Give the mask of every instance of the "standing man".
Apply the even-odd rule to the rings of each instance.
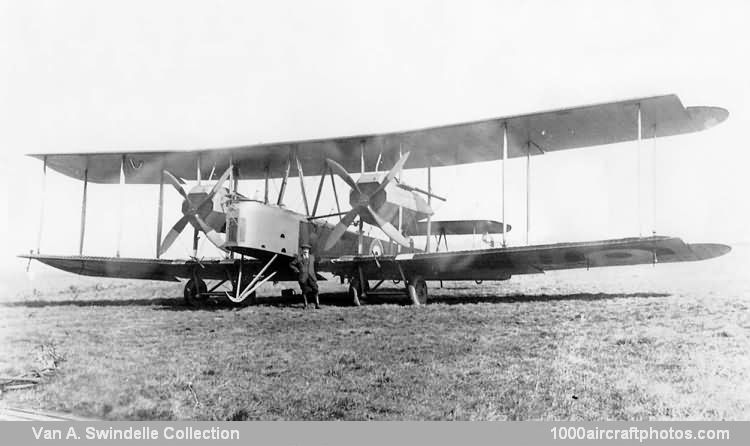
[[[319,295],[316,274],[314,268],[315,257],[310,252],[312,246],[304,242],[301,246],[301,252],[290,264],[290,268],[298,275],[298,281],[304,301],[304,308],[307,308],[308,302],[308,294],[313,295],[316,309],[320,309],[319,302]]]

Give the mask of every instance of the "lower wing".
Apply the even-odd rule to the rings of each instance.
[[[347,256],[321,261],[320,270],[346,276],[361,268],[366,276],[373,279],[406,279],[418,275],[427,280],[505,280],[516,274],[533,274],[552,270],[705,260],[723,255],[732,250],[729,246],[718,244],[687,244],[678,238],[657,236],[649,237],[517,247],[435,253],[409,253],[392,256]]]
[[[58,269],[81,275],[116,278],[140,279],[170,281],[177,281],[181,278],[191,278],[194,272],[201,278],[205,280],[222,280],[236,278],[240,259],[204,260],[199,261],[191,260],[176,260],[106,257],[82,256],[62,256],[29,254],[18,257],[36,260]],[[244,274],[257,272],[264,266],[265,262],[254,260],[242,260]],[[288,281],[297,280],[295,276],[288,267],[279,268],[274,280]]]

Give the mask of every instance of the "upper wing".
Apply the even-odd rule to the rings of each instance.
[[[389,166],[398,161],[400,148],[411,153],[406,168],[451,165],[496,160],[501,157],[500,149],[503,138],[503,126],[507,125],[509,138],[508,157],[512,158],[552,151],[609,144],[635,140],[638,134],[637,111],[640,104],[642,119],[642,134],[644,138],[668,136],[705,130],[725,120],[729,112],[718,107],[684,107],[676,95],[663,95],[514,116],[501,117],[466,123],[408,131],[244,146],[228,148],[185,151],[140,151],[109,153],[33,154],[36,158],[45,159],[49,167],[70,177],[83,179],[86,171],[88,180],[97,183],[118,183],[121,162],[123,163],[126,183],[157,184],[161,181],[161,170],[166,169],[185,179],[197,179],[197,164],[201,165],[201,177],[206,178],[214,166],[218,173],[232,163],[239,169],[239,179],[263,179],[267,168],[270,177],[282,177],[291,150],[297,150],[303,170],[307,175],[319,175],[325,170],[325,158],[335,159],[349,171],[358,171],[360,166],[360,146],[365,145],[366,166],[374,166],[382,152],[382,161]]]
[[[373,256],[349,257],[328,260],[320,265],[320,269],[339,274],[350,274],[355,266],[363,267],[367,277],[383,279],[402,279],[402,273],[407,277],[416,274],[428,280],[505,280],[516,274],[542,273],[548,270],[674,262],[703,260],[723,255],[730,251],[730,246],[715,244],[686,244],[680,238],[660,237],[631,238],[588,242],[571,243],[436,253],[414,253],[380,257],[376,260]]]

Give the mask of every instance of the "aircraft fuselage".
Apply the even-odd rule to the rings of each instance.
[[[302,243],[310,243],[313,253],[321,253],[325,241],[335,226],[323,221],[310,221],[307,216],[283,207],[254,200],[231,200],[226,206],[226,239],[225,248],[234,252],[262,259],[277,254],[291,257],[297,254]],[[325,256],[337,257],[343,255],[352,255],[358,253],[359,235],[348,230],[339,242],[331,249],[325,252]],[[381,253],[386,254],[396,251],[390,242],[363,235],[362,240],[362,254],[369,254],[374,246],[378,247]]]

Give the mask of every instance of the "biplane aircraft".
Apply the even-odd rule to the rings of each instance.
[[[506,247],[505,234],[512,228],[503,222],[480,220],[433,222],[432,200],[446,200],[432,192],[430,168],[501,159],[504,170],[505,159],[543,155],[548,152],[704,131],[727,119],[728,111],[717,107],[685,107],[676,95],[662,95],[409,131],[203,150],[33,154],[44,163],[44,173],[49,168],[83,182],[79,255],[69,256],[44,255],[38,250],[23,256],[72,273],[95,276],[173,281],[185,278],[184,297],[191,306],[211,297],[221,297],[238,306],[254,302],[257,288],[264,283],[295,280],[289,264],[303,242],[311,244],[318,259],[317,271],[330,273],[348,283],[349,295],[354,306],[386,280],[404,284],[404,295],[412,305],[424,304],[428,297],[426,281],[474,280],[481,281],[506,280],[517,274],[537,274],[548,270],[704,260],[726,254],[731,247],[719,244],[689,244],[676,237],[652,236],[597,241]],[[159,184],[156,258],[95,257],[83,255],[86,217],[86,191],[88,182],[111,184]],[[502,234],[502,246],[456,251],[447,250],[447,234]],[[182,216],[163,237],[163,198],[165,181],[183,197]],[[187,259],[163,259],[173,242],[189,225],[193,232],[194,257]],[[304,213],[293,211],[283,204],[292,169],[299,175]],[[197,241],[202,235],[227,254],[223,258],[207,260],[197,258]],[[239,180],[265,180],[264,199],[249,199],[238,191]],[[317,209],[328,176],[339,212],[320,216]],[[428,178],[426,189],[400,181],[402,169],[427,168]],[[305,175],[320,176],[315,199],[310,207],[303,179]],[[334,174],[349,186],[348,209],[342,211]],[[278,196],[269,197],[269,179],[282,179]],[[378,227],[386,237],[364,235],[363,224]],[[427,236],[424,248],[414,246],[413,236]],[[199,183],[185,191],[184,183],[195,179]],[[431,239],[437,235],[438,243],[433,249]],[[215,171],[224,173],[212,182]],[[503,220],[505,187],[503,174]],[[355,181],[350,172],[360,172]],[[441,238],[446,249],[440,252]]]

